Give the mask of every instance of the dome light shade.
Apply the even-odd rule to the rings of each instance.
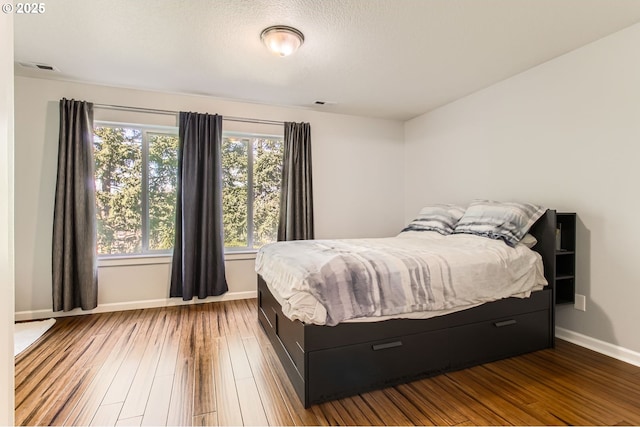
[[[261,34],[261,39],[269,51],[278,56],[288,56],[295,52],[304,42],[304,35],[297,29],[287,26],[282,26],[272,26],[263,30]]]

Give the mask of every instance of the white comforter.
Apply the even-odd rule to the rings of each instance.
[[[501,241],[472,235],[460,234],[443,236],[435,232],[421,232],[409,231],[392,238],[279,242],[264,246],[258,253],[256,260],[256,272],[261,275],[276,298],[280,301],[284,314],[291,319],[321,325],[334,325],[344,321],[381,320],[400,317],[425,318],[473,307],[483,303],[513,296],[528,297],[533,290],[541,289],[546,284],[540,255],[520,243],[513,249]]]

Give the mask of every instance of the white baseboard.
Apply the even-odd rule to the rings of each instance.
[[[204,299],[195,299],[188,301],[184,301],[179,298],[171,298],[126,302],[102,304],[92,310],[86,310],[76,309],[66,312],[55,312],[50,309],[44,310],[23,311],[15,313],[15,321],[21,321],[43,319],[54,317],[61,317],[81,315],[119,311],[173,306],[195,304],[223,301],[257,298],[257,291],[246,291],[244,292],[228,292],[220,296],[214,297],[208,297]]]
[[[640,367],[640,353],[629,349],[606,342],[575,332],[563,328],[557,327],[555,329],[556,337],[597,352]]]

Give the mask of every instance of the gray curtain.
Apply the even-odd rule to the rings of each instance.
[[[284,132],[284,154],[282,176],[282,185],[280,203],[280,214],[278,230],[278,241],[314,239],[314,231],[312,181],[311,132],[309,123],[296,123],[286,122]]]
[[[52,259],[53,311],[68,311],[78,307],[87,310],[97,307],[97,281],[95,191],[93,149],[93,104],[88,102],[63,99],[60,102],[60,119],[58,165],[54,213]]]
[[[185,300],[191,300],[195,296],[201,298],[224,294],[228,289],[225,273],[222,210],[222,181],[221,166],[222,116],[181,112],[179,122],[178,182],[177,196],[175,244],[173,253],[170,297],[181,297]]]

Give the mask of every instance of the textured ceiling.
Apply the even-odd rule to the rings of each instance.
[[[164,91],[207,95],[261,103],[309,108],[334,112],[406,120],[457,99],[640,21],[640,0],[181,0],[46,0],[46,12],[41,15],[15,15],[15,62],[34,62],[54,65],[61,71],[54,73],[15,66],[17,74]],[[275,24],[291,25],[305,33],[305,43],[294,56],[282,58],[269,54],[258,38],[262,29]],[[316,100],[328,101],[332,105],[314,106]]]

